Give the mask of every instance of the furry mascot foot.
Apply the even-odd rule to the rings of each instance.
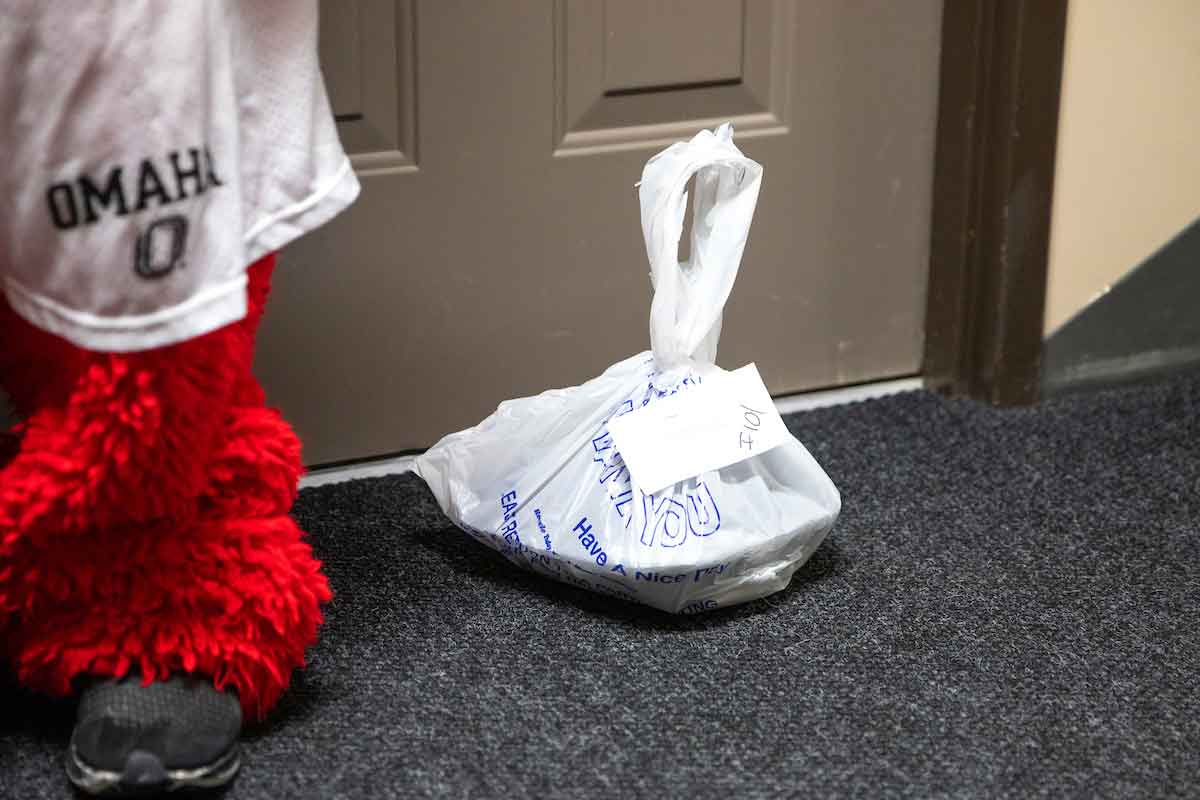
[[[238,739],[242,721],[240,706],[233,694],[216,690],[209,679],[190,676],[174,676],[165,681],[145,684],[139,676],[94,683],[82,692],[77,721],[70,743],[66,766],[71,783],[88,794],[110,796],[140,796],[178,790],[216,788],[231,782],[240,767]]]
[[[317,0],[276,3],[179,3],[167,15],[136,3],[18,1],[0,27],[0,107],[10,112],[0,124],[0,182],[9,201],[0,217],[0,383],[21,423],[0,433],[0,655],[24,687],[54,696],[80,696],[79,718],[66,759],[70,781],[90,793],[124,793],[214,786],[231,780],[239,767],[237,739],[242,719],[261,720],[277,702],[314,643],[331,590],[290,511],[301,475],[300,442],[252,376],[253,349],[277,251],[336,216],[354,201],[360,188],[339,137],[318,61]]]
[[[264,406],[263,392],[249,371],[254,337],[267,297],[274,257],[250,267],[248,293],[251,309],[242,321],[181,345],[134,355],[98,354],[77,350],[28,326],[0,301],[0,335],[23,346],[0,353],[0,375],[23,414],[16,452],[0,466],[0,648],[26,686],[63,697],[86,685],[67,763],[69,779],[86,791],[119,794],[158,788],[213,786],[232,779],[237,771],[236,740],[243,717],[258,720],[276,703],[313,642],[331,591],[301,531],[289,514],[301,473],[300,442],[279,413]],[[48,363],[58,364],[53,380],[18,382]]]

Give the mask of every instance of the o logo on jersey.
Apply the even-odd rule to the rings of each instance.
[[[171,215],[154,221],[138,238],[136,247],[135,268],[138,275],[147,279],[156,279],[164,277],[174,270],[180,263],[185,251],[189,226],[188,221],[183,215]]]

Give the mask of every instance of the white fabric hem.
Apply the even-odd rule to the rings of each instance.
[[[10,277],[5,278],[4,291],[13,310],[32,325],[63,338],[82,348],[104,352],[134,352],[164,347],[206,334],[244,318],[247,312],[246,269],[267,254],[279,250],[287,244],[322,225],[350,205],[361,190],[347,156],[342,165],[324,185],[303,199],[264,217],[251,228],[244,240],[243,263],[235,276],[218,286],[207,288],[178,305],[141,315],[108,317],[72,309],[28,289]]]
[[[247,274],[243,273],[217,287],[212,287],[180,304],[145,315],[108,318],[72,310],[49,299],[35,294],[10,278],[5,280],[5,293],[12,310],[36,327],[63,338],[81,348],[103,352],[135,352],[164,347],[194,338],[241,320],[247,314]]]
[[[301,236],[320,227],[353,203],[360,193],[360,185],[353,171],[349,157],[344,157],[343,164],[326,184],[302,200],[278,210],[260,219],[247,234],[245,239],[247,263],[252,263],[268,253],[277,251]]]

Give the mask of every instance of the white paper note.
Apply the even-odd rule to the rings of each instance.
[[[704,376],[702,383],[691,389],[653,402],[649,405],[610,420],[608,429],[630,472],[643,492],[653,493],[705,472],[722,468],[766,452],[782,443],[790,436],[754,364],[731,372],[716,372]]]

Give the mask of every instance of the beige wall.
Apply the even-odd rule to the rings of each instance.
[[[1070,0],[1069,6],[1044,332],[1051,333],[1200,215],[1200,0]]]

